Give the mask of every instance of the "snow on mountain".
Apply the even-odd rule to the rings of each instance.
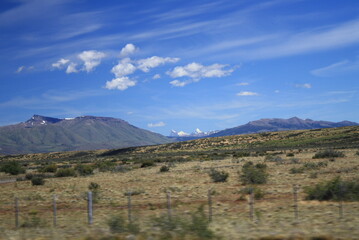
[[[194,132],[190,133],[190,134],[183,131],[180,131],[178,132],[174,130],[171,130],[170,137],[204,137],[215,133],[219,131],[212,131],[204,132],[202,131],[198,128],[196,128]]]

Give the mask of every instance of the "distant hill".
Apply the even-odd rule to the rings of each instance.
[[[338,122],[320,121],[316,121],[309,119],[304,120],[296,117],[292,117],[294,118],[284,119],[275,118],[271,119],[263,119],[255,121],[252,121],[246,124],[232,128],[226,129],[210,135],[207,137],[215,137],[236,135],[245,134],[267,132],[271,132],[291,130],[319,129],[322,128],[331,128],[349,126],[355,126],[359,124],[355,122],[346,121]]]
[[[25,122],[13,125],[0,127],[0,153],[5,154],[35,153],[40,152],[70,151],[81,150],[107,149],[149,145],[162,144],[171,142],[172,140],[162,135],[138,128],[120,119],[101,117],[87,116],[72,118],[60,119],[35,115]]]

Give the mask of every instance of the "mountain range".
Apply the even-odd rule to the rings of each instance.
[[[229,128],[215,133],[208,136],[209,137],[215,137],[235,135],[256,133],[267,132],[283,131],[290,130],[302,130],[309,129],[330,128],[352,126],[359,125],[359,124],[355,122],[345,121],[338,122],[320,121],[316,121],[309,119],[304,120],[296,117],[292,117],[294,118],[284,119],[275,118],[271,119],[262,119],[255,121],[248,122],[247,124],[241,125],[233,128]]]
[[[359,125],[357,122],[344,121],[340,122],[316,121],[309,119],[304,120],[296,117],[285,119],[273,118],[275,119],[263,119],[249,122],[249,123],[220,131],[203,132],[197,128],[193,133],[189,134],[182,131],[172,131],[169,137],[136,127],[123,120],[109,117],[81,116],[82,117],[60,119],[56,118],[35,115],[26,121],[18,124],[0,127],[0,154],[14,154],[48,152],[88,150],[122,148],[130,147],[163,144],[178,141],[184,141],[201,138],[226,136],[255,133],[269,132],[291,130],[298,130],[352,126]]]
[[[0,127],[0,153],[5,154],[35,153],[40,152],[50,152],[63,151],[84,150],[107,149],[168,143],[174,141],[164,136],[142,129],[136,127],[120,119],[105,117],[83,116],[81,117],[61,119],[35,115],[28,120],[18,124]]]

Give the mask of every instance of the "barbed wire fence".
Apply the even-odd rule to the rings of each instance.
[[[3,216],[0,222],[2,228],[15,229],[22,227],[32,226],[30,224],[40,224],[41,221],[46,222],[45,226],[51,226],[55,228],[76,222],[81,224],[90,226],[97,222],[103,221],[103,214],[97,218],[96,214],[105,210],[113,214],[119,212],[127,211],[127,219],[130,223],[134,221],[134,208],[137,212],[146,211],[145,205],[137,204],[133,199],[133,195],[130,189],[124,196],[127,197],[127,204],[112,206],[104,204],[97,204],[94,200],[94,194],[90,190],[83,199],[76,198],[72,199],[65,199],[68,201],[61,201],[62,196],[59,194],[50,195],[48,200],[42,198],[42,204],[38,206],[34,205],[35,200],[27,199],[20,199],[16,197],[0,206],[0,214]],[[174,213],[175,203],[174,205],[171,191],[167,191],[163,194],[163,198],[159,199],[156,203],[149,203],[156,206],[164,213],[166,213],[168,221],[172,221]],[[254,223],[258,220],[256,214],[256,203],[253,188],[251,188],[247,198],[247,207],[243,204],[239,203],[242,207],[240,211],[248,213],[246,220]],[[216,221],[216,214],[212,203],[216,201],[213,189],[208,189],[207,199],[193,199],[193,203],[207,204],[206,214],[209,222]],[[293,189],[292,200],[289,199],[289,209],[293,209],[292,220],[294,224],[299,224],[301,219],[300,216],[300,203],[298,197],[298,193],[301,187],[293,184]],[[342,220],[346,217],[345,206],[343,199],[333,203],[338,206],[337,217],[338,221]],[[77,219],[69,220],[68,213]],[[271,201],[264,199],[260,201]],[[66,220],[62,216],[66,215]]]

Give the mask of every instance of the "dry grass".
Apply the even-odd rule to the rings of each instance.
[[[160,165],[148,168],[140,168],[124,173],[100,173],[87,177],[65,178],[56,178],[46,179],[45,186],[32,186],[30,181],[25,181],[1,184],[0,195],[0,239],[82,239],[88,236],[98,237],[110,234],[106,221],[115,213],[127,214],[127,198],[124,194],[129,190],[141,193],[132,197],[133,209],[133,217],[140,223],[142,232],[137,239],[145,239],[145,235],[156,230],[150,227],[151,218],[166,213],[166,191],[171,191],[174,215],[188,215],[195,210],[202,204],[206,204],[208,189],[212,189],[216,192],[213,196],[213,221],[209,227],[218,235],[226,239],[255,239],[263,237],[273,237],[273,239],[308,239],[312,236],[329,236],[336,239],[356,239],[359,235],[359,202],[349,202],[344,204],[344,218],[340,220],[338,216],[338,203],[332,202],[304,201],[305,194],[299,190],[299,222],[295,224],[293,209],[292,184],[297,184],[302,187],[312,185],[320,181],[329,180],[336,176],[340,176],[344,179],[352,179],[358,176],[359,156],[355,155],[356,149],[346,149],[345,153],[346,157],[337,159],[333,162],[328,161],[328,166],[318,170],[312,170],[299,174],[290,174],[289,169],[297,165],[291,162],[291,157],[287,157],[285,153],[278,155],[284,159],[284,163],[266,162],[270,178],[267,184],[259,186],[265,193],[264,199],[255,202],[255,222],[249,221],[249,210],[246,196],[242,196],[239,192],[244,187],[240,184],[238,173],[245,161],[264,162],[265,157],[246,157],[238,163],[229,158],[218,161],[198,161],[179,163],[168,172],[159,173]],[[100,184],[100,200],[94,204],[94,224],[91,228],[87,226],[86,203],[85,194],[91,181]],[[26,228],[14,229],[14,197],[20,198],[20,224],[24,222],[31,212],[42,220],[38,228]],[[219,168],[229,173],[228,182],[220,183],[213,183],[208,175],[209,168]],[[309,149],[295,154],[300,163],[324,161],[311,159],[316,150]],[[52,197],[55,193],[58,198],[58,228],[52,228]],[[317,172],[317,178],[309,178],[311,172]]]

